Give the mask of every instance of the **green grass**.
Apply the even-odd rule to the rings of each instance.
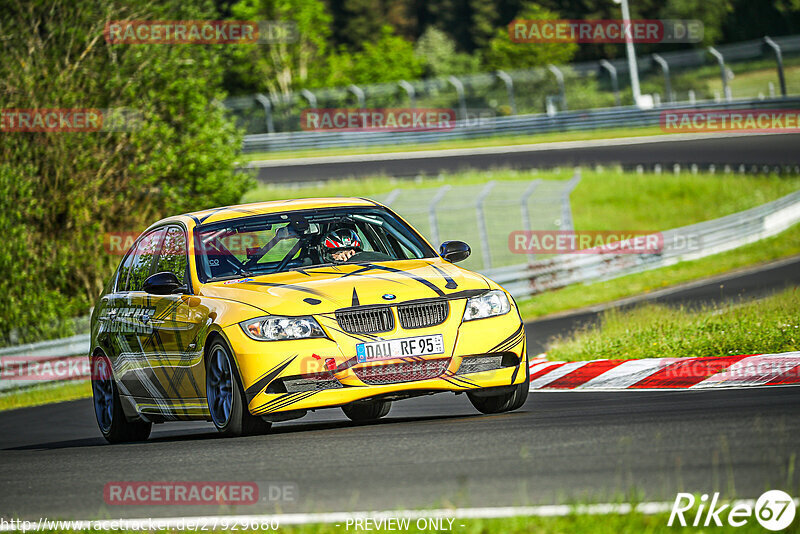
[[[522,516],[500,519],[455,519],[447,529],[418,528],[414,519],[410,521],[408,530],[395,530],[391,532],[441,532],[448,531],[460,534],[526,534],[530,533],[547,534],[578,534],[582,533],[599,534],[624,534],[715,533],[731,533],[744,534],[768,532],[752,516],[742,527],[732,527],[724,522],[727,518],[727,510],[719,515],[724,526],[696,527],[691,526],[679,527],[676,521],[673,527],[668,526],[669,513],[649,515],[633,512],[625,514],[594,515],[576,514],[563,517],[530,517]],[[367,532],[342,522],[338,526],[334,524],[320,524],[301,526],[282,526],[276,531],[288,534],[338,534],[346,532]],[[795,533],[799,532],[797,518],[784,532]],[[244,534],[269,532],[272,530],[245,530],[238,530]],[[686,512],[684,516],[690,526],[694,516],[691,512]],[[97,532],[95,531],[53,530],[52,532]],[[139,531],[129,531],[119,530],[120,534],[132,534]],[[370,529],[371,532],[390,532],[385,530]],[[703,514],[702,521],[706,520]]]
[[[556,313],[608,302],[627,297],[642,294],[769,261],[800,254],[800,223],[782,233],[767,239],[712,256],[670,266],[625,276],[606,281],[574,285],[540,294],[526,299],[520,299],[518,303],[523,318],[527,320],[537,318]]]
[[[761,93],[768,97],[769,93],[769,82],[774,83],[776,96],[780,96],[780,89],[776,63],[773,58],[753,62],[735,63],[726,64],[734,73],[734,78],[728,82],[734,98],[756,97]],[[800,57],[785,57],[784,62],[784,72],[788,95],[794,95],[800,94]],[[710,65],[698,72],[697,80],[705,82],[711,93],[717,92],[722,94],[722,84],[718,67]]]
[[[776,68],[735,74],[734,79],[729,82],[733,98],[757,97],[760,93],[769,97],[769,81],[774,84],[776,96],[780,96],[780,87]],[[794,94],[800,93],[800,66],[785,67],[785,76],[788,94]],[[709,91],[722,93],[722,81],[717,77],[708,81]]]
[[[72,381],[68,383],[52,385],[46,384],[35,386],[18,391],[12,391],[0,395],[0,411],[67,401],[92,397],[92,391],[90,382],[86,380]]]
[[[323,149],[308,149],[293,151],[279,151],[250,153],[242,156],[239,161],[243,163],[255,161],[341,155],[393,153],[422,150],[435,150],[503,146],[555,142],[621,138],[628,137],[661,135],[665,133],[660,127],[644,127],[642,128],[624,128],[600,130],[543,133],[543,134],[488,137],[476,139],[466,139],[427,143],[375,146],[333,148]]]
[[[716,218],[757,206],[800,189],[800,176],[787,177],[769,176],[726,175],[702,173],[662,174],[645,173],[641,175],[616,169],[609,169],[604,171],[584,170],[582,180],[570,196],[575,228],[581,230],[665,230]]]
[[[793,288],[763,299],[692,309],[652,304],[641,305],[631,310],[610,309],[602,313],[599,323],[584,327],[565,338],[554,340],[548,349],[548,359],[559,361],[581,361],[599,359],[626,359],[657,358],[669,355],[684,357],[719,356],[743,354],[789,352],[800,350],[800,290]]]

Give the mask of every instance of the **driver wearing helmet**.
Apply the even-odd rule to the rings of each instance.
[[[347,228],[341,228],[332,231],[327,234],[323,240],[322,245],[326,261],[342,263],[347,261],[358,252],[362,251],[362,244],[360,239],[354,230]]]

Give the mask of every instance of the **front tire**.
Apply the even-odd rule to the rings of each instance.
[[[212,420],[218,431],[226,436],[239,436],[265,433],[269,431],[272,424],[249,413],[242,385],[238,375],[238,371],[228,348],[220,341],[214,341],[208,353],[206,372],[206,388],[208,405]]]
[[[521,383],[515,386],[512,391],[490,396],[481,395],[477,395],[468,392],[467,396],[474,407],[483,414],[493,414],[507,412],[518,409],[523,406],[527,399],[530,386],[530,370],[526,357],[521,364],[525,366],[525,380]]]
[[[365,422],[378,419],[388,414],[391,408],[391,401],[372,401],[370,402],[353,403],[342,407],[344,414],[351,420],[355,422]]]
[[[140,421],[128,421],[122,409],[118,391],[113,375],[111,363],[107,356],[100,354],[92,358],[92,373],[91,378],[95,413],[99,428],[105,439],[110,443],[145,441],[149,437],[153,423]]]

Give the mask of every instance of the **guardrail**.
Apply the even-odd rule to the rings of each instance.
[[[90,373],[88,355],[90,347],[90,337],[87,333],[71,337],[15,346],[0,349],[0,391],[4,391],[46,383],[71,379],[89,379]]]
[[[644,110],[634,106],[586,110],[564,111],[553,114],[538,114],[485,118],[478,121],[457,121],[454,129],[445,130],[399,132],[382,131],[362,132],[287,132],[267,134],[246,135],[243,142],[243,152],[248,153],[254,152],[336,148],[358,146],[383,146],[414,143],[426,143],[450,140],[568,131],[588,130],[610,128],[633,128],[659,125],[662,112],[670,110],[723,109],[749,110],[754,109],[796,109],[800,104],[800,97],[765,99],[744,99],[720,102],[714,101],[704,101],[667,104]]]
[[[527,264],[490,270],[484,273],[504,287],[516,297],[527,296],[573,284],[612,279],[620,276],[671,265],[708,256],[736,248],[777,234],[800,222],[800,190],[772,202],[741,212],[717,219],[663,232],[663,247],[661,252],[653,254],[587,253],[560,255],[550,259],[534,261]]]
[[[502,285],[516,297],[526,296],[572,284],[608,279],[704,257],[731,249],[775,235],[800,222],[800,190],[781,198],[755,208],[720,218],[663,232],[663,248],[659,254],[580,254],[562,255],[521,265],[484,271],[486,275]],[[90,378],[90,368],[88,358],[90,339],[88,333],[72,337],[0,349],[0,392],[23,387],[68,379]],[[46,376],[27,380],[19,372],[21,364],[30,373],[32,365],[39,365],[34,370]],[[693,240],[697,247],[685,247],[688,240]]]

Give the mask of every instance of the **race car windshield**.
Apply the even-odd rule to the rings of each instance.
[[[372,208],[343,208],[302,211],[236,219],[200,226],[195,229],[195,246],[199,279],[204,282],[267,274],[314,267],[334,263],[324,245],[325,236],[333,231],[347,229],[354,231],[359,238],[360,246],[346,262],[350,264],[428,258],[436,257],[436,253],[416,232],[387,210]]]

